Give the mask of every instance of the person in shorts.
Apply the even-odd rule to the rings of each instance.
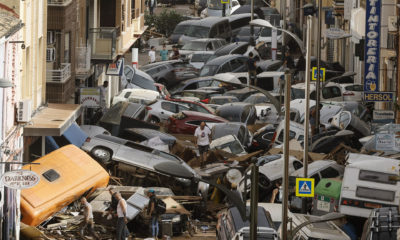
[[[195,130],[195,134],[194,135],[196,138],[195,143],[198,147],[200,158],[200,165],[202,168],[205,164],[210,143],[211,139],[211,133],[210,129],[206,126],[205,122],[201,122],[200,126]]]

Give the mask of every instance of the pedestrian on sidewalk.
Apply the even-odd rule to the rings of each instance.
[[[108,87],[109,83],[108,81],[104,81],[102,86],[99,87],[100,93],[100,106],[103,112],[103,115],[107,110],[107,106],[106,95],[108,91]]]
[[[85,235],[85,231],[88,227],[88,229],[90,233],[95,239],[99,239],[99,237],[94,230],[94,226],[93,215],[92,207],[85,197],[82,197],[81,199],[81,203],[83,207],[84,220],[82,223],[80,231],[81,236],[84,237]]]
[[[257,79],[256,64],[256,60],[255,60],[252,52],[250,52],[249,55],[249,59],[247,61],[248,73],[249,77],[250,85],[256,86],[257,84]]]
[[[155,48],[156,47],[152,46],[151,45],[150,50],[148,54],[149,58],[149,63],[154,63],[156,61],[155,52]]]
[[[152,236],[154,239],[158,239],[159,230],[159,226],[158,219],[159,218],[156,207],[157,200],[156,198],[155,191],[152,189],[151,189],[147,192],[147,196],[151,199],[149,201],[149,205],[147,209],[147,213],[150,217],[151,215],[151,222]]]
[[[127,215],[127,205],[125,199],[123,199],[120,193],[116,193],[116,197],[118,201],[117,210],[117,217],[118,217],[117,221],[116,236],[117,240],[127,240],[125,239],[129,236],[129,232],[126,225],[128,221],[127,220],[126,213]]]
[[[167,51],[166,46],[167,45],[163,44],[163,48],[164,49],[160,50],[161,61],[167,61],[168,59],[168,49]]]
[[[200,157],[200,167],[204,167],[206,160],[209,147],[211,140],[211,133],[210,129],[206,126],[205,122],[201,122],[200,126],[195,130],[195,134],[193,135],[197,138],[195,138],[195,144],[197,145]]]
[[[151,15],[153,15],[154,9],[155,8],[157,4],[156,0],[148,0],[147,2],[149,9],[150,16]]]

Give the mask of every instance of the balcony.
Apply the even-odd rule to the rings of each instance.
[[[91,48],[91,59],[94,60],[112,61],[116,54],[116,44],[117,32],[117,28],[111,27],[103,27],[101,28],[93,28],[89,29],[89,40]]]
[[[63,7],[67,6],[73,1],[71,0],[48,0],[48,6]]]
[[[76,77],[84,77],[90,74],[91,66],[91,50],[90,46],[88,47],[76,47],[76,64],[75,71]]]
[[[69,63],[62,63],[60,69],[52,70],[47,70],[46,73],[46,82],[57,83],[63,83],[67,81],[71,76],[71,64]]]

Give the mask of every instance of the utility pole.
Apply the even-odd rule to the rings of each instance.
[[[254,35],[254,27],[252,24],[250,27],[250,34],[249,45],[254,46],[255,46]],[[251,22],[254,18],[254,0],[251,0]]]
[[[223,7],[222,12],[222,17],[225,17],[226,15],[226,3],[222,3]]]
[[[398,42],[396,52],[397,50],[397,74],[396,89],[396,93],[397,99],[396,104],[397,102],[397,107],[395,108],[396,112],[396,123],[400,124],[400,112],[398,109],[398,108],[400,105],[400,86],[399,82],[400,78],[400,26],[398,23],[398,31],[397,38]],[[397,16],[399,16],[400,15],[400,11],[399,7],[396,8]],[[400,2],[400,1],[398,0],[397,3],[398,5]],[[399,207],[400,209],[400,204]]]
[[[304,132],[304,145],[303,166],[304,172],[303,177],[307,179],[308,171],[308,155],[309,149],[308,151],[309,143],[309,113],[310,109],[309,105],[310,95],[310,72],[311,52],[311,48],[312,26],[312,16],[308,15],[307,18],[307,24],[306,47],[306,60],[305,73],[306,87],[305,94],[306,100],[305,105],[305,109]],[[302,198],[302,213],[306,213],[306,198]]]
[[[288,197],[289,185],[288,187],[289,181],[289,149],[290,115],[290,97],[291,79],[291,75],[289,71],[286,71],[285,74],[285,119],[284,142],[284,157],[283,180],[283,187],[282,210],[282,225],[281,232],[282,240],[287,240],[288,226]]]
[[[282,20],[282,29],[286,29],[286,0],[282,0],[281,3],[281,7],[280,5],[281,10]],[[282,58],[284,58],[286,50],[285,41],[286,37],[284,36],[286,35],[285,32],[282,32],[282,45],[281,50]]]
[[[322,0],[318,0],[318,25],[317,44],[317,74],[316,93],[316,120],[315,118],[316,126],[315,124],[316,129],[316,133],[319,133],[320,115],[319,107],[320,101],[320,80],[321,82],[320,75],[321,52],[321,37],[322,19],[322,15],[321,17],[322,11]]]
[[[250,220],[250,240],[257,240],[257,227],[258,211],[257,213],[258,207],[258,175],[259,167],[255,161],[252,165],[251,176],[251,191]]]

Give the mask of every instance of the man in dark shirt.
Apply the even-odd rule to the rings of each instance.
[[[151,216],[151,221],[152,237],[156,240],[159,232],[158,215],[156,207],[157,202],[155,192],[153,189],[150,189],[147,194],[148,197],[150,198],[148,207],[147,212],[147,214]]]
[[[173,46],[173,53],[171,57],[171,60],[176,60],[180,59],[180,55],[179,50],[177,46]]]
[[[250,84],[251,85],[257,86],[257,77],[256,66],[256,62],[255,60],[252,52],[249,53],[249,58],[247,62],[248,72],[249,76]]]

